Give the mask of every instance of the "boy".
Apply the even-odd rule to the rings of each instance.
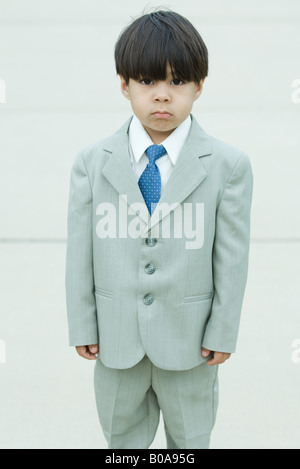
[[[134,115],[114,135],[87,146],[78,153],[72,169],[69,200],[66,286],[70,341],[84,359],[95,360],[95,395],[100,422],[109,448],[149,448],[156,432],[161,411],[163,416],[168,449],[189,448],[208,449],[218,403],[218,367],[235,351],[240,315],[247,276],[250,228],[250,214],[253,178],[249,158],[245,153],[206,134],[191,113],[193,104],[200,96],[208,70],[208,53],[202,38],[188,20],[171,11],[157,11],[138,18],[121,33],[115,48],[116,70],[120,77],[122,94],[130,101]]]

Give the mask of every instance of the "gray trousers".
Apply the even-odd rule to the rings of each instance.
[[[98,356],[96,361],[94,374],[95,396],[100,423],[109,449],[148,449],[155,436],[159,422],[160,412],[162,412],[168,449],[209,449],[210,435],[215,422],[218,403],[218,366],[210,367],[204,363],[192,369],[183,371],[170,371],[159,369],[145,356],[138,364],[131,368],[122,370],[105,367]]]

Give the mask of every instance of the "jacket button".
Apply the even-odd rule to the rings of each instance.
[[[152,247],[156,245],[157,241],[157,239],[155,238],[146,238],[146,244],[150,247]]]
[[[154,298],[152,294],[150,293],[149,293],[145,295],[143,299],[144,304],[146,305],[150,305],[154,300]]]
[[[145,272],[148,274],[152,274],[154,273],[156,269],[154,265],[152,263],[148,263],[150,264],[147,264],[145,268]]]

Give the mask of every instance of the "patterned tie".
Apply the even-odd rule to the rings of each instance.
[[[151,215],[155,208],[160,198],[161,188],[161,178],[160,173],[155,161],[166,153],[166,149],[161,145],[152,145],[146,149],[146,153],[149,159],[149,163],[147,165],[138,182],[141,191],[150,214]]]

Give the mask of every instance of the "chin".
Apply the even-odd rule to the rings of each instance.
[[[159,119],[157,120],[156,120],[149,125],[150,128],[153,128],[153,130],[169,131],[177,127],[177,124],[173,122],[169,119],[168,120],[164,119]]]

